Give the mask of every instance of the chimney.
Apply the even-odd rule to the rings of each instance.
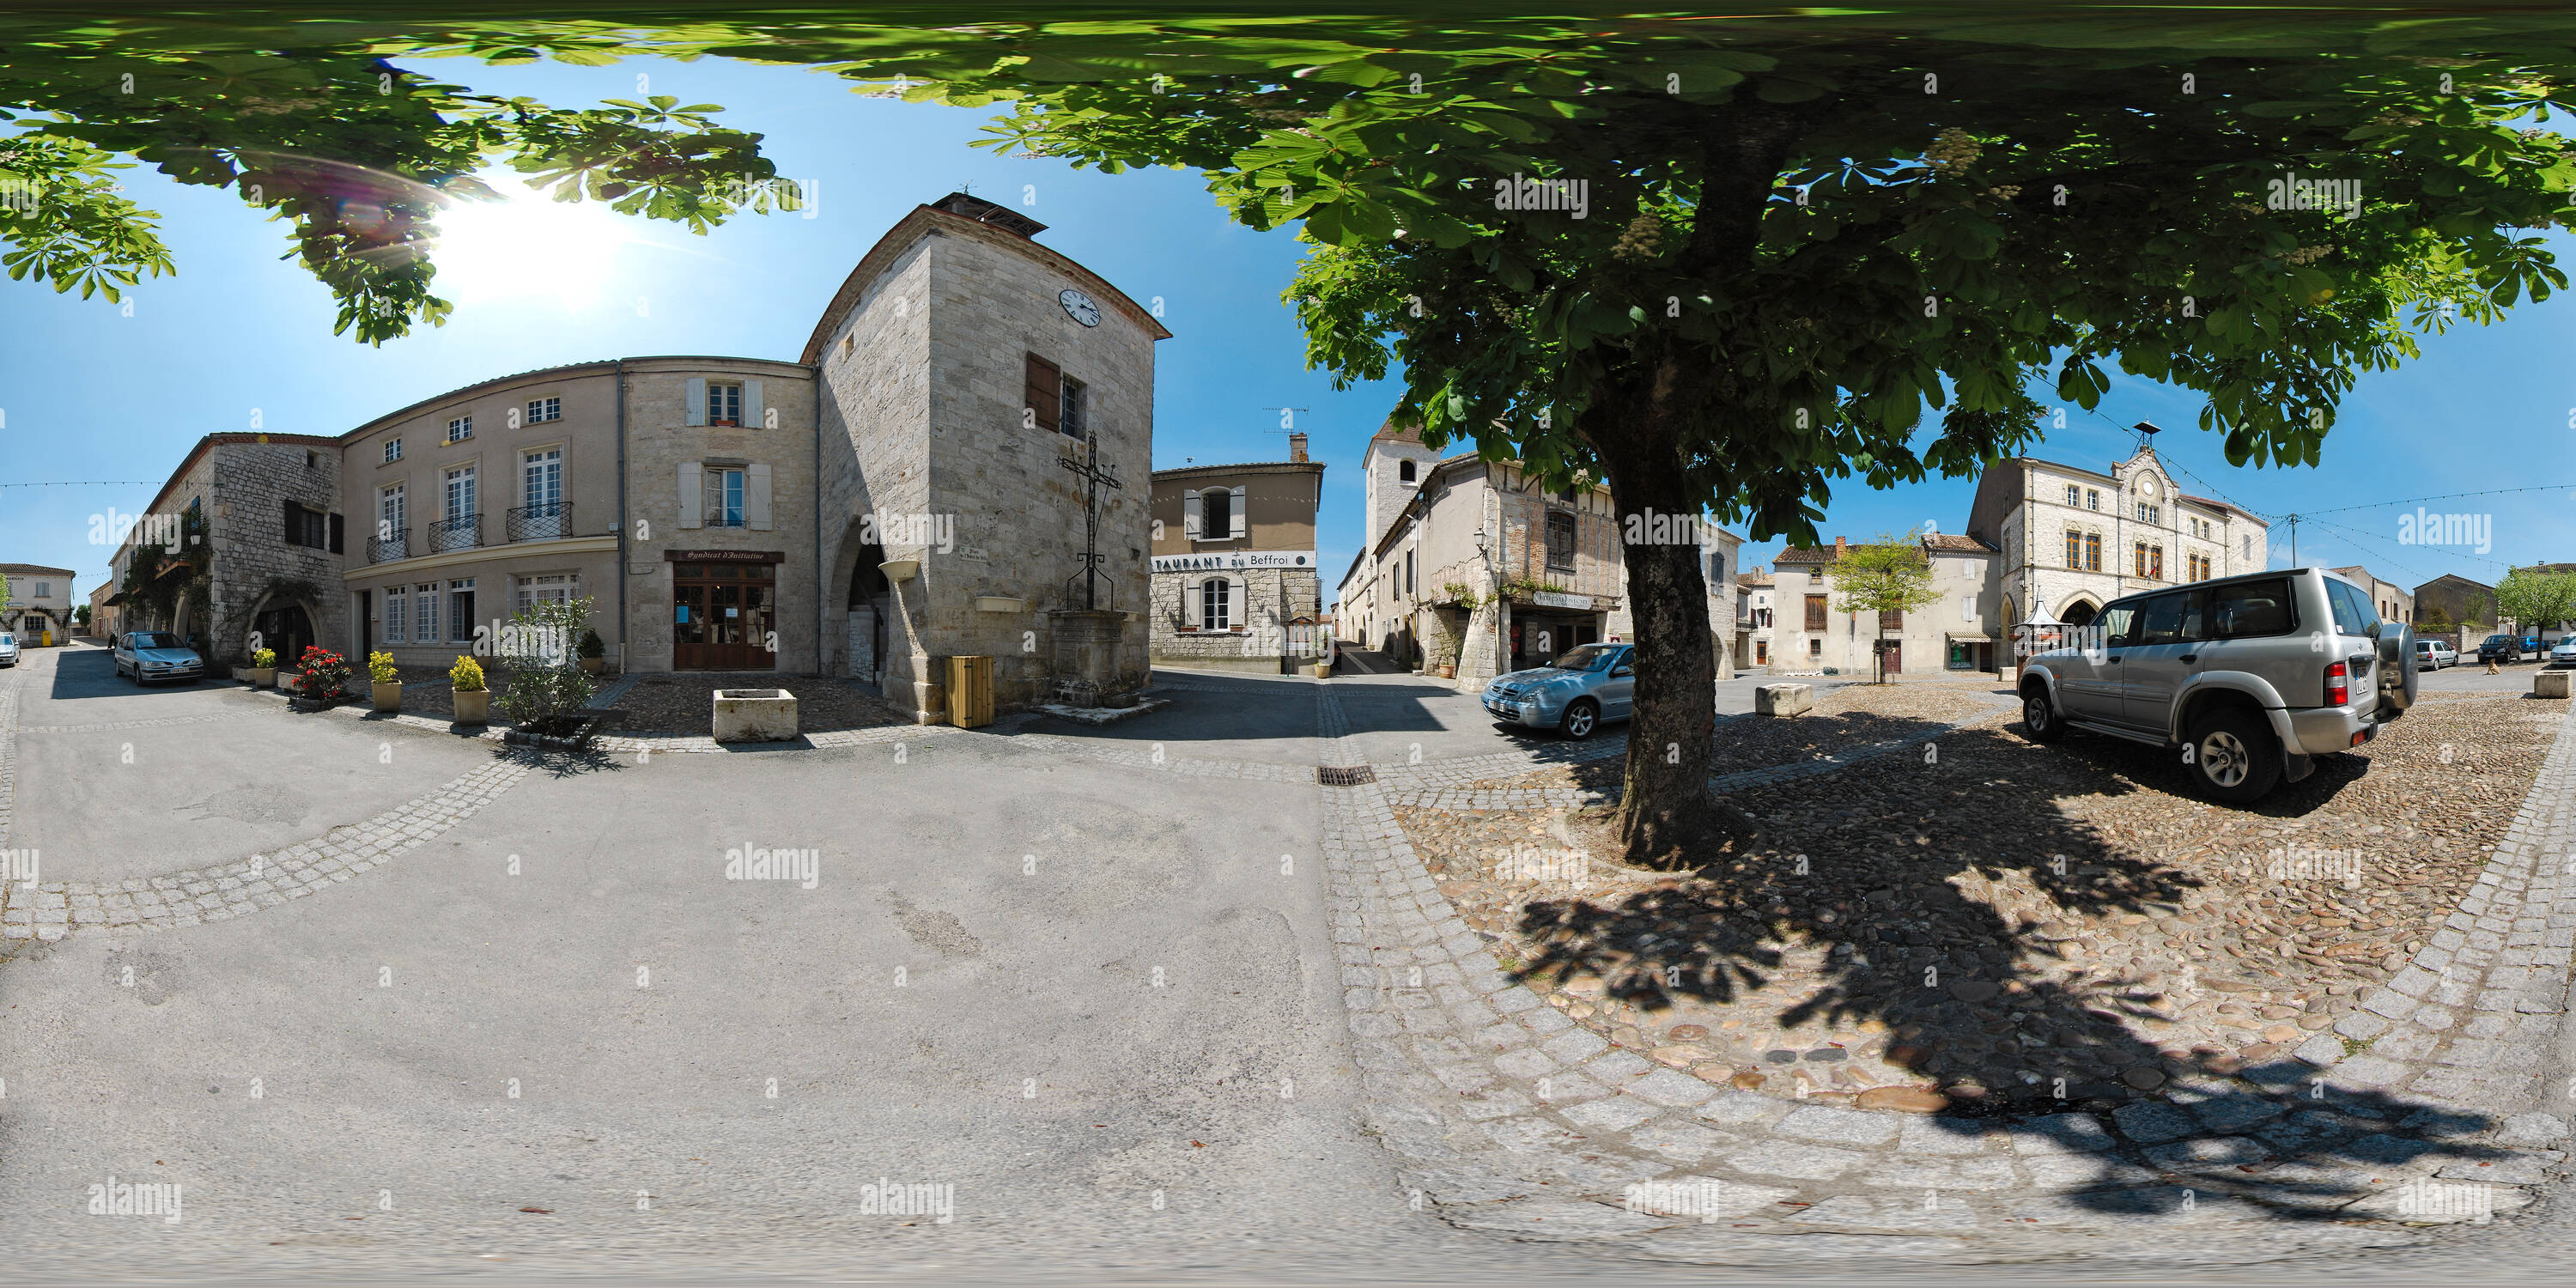
[[[1308,459],[1308,435],[1301,431],[1289,433],[1288,438],[1290,463],[1306,463]]]
[[[1845,556],[1847,547],[1846,537],[1837,536],[1835,543],[1835,550],[1837,562]]]

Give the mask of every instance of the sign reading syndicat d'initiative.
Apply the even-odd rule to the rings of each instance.
[[[1315,552],[1309,551],[1234,551],[1184,555],[1154,556],[1152,572],[1237,571],[1259,569],[1312,569],[1317,566]]]

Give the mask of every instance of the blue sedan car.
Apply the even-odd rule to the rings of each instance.
[[[1565,653],[1546,666],[1499,675],[1484,689],[1481,700],[1488,711],[1501,721],[1532,729],[1553,728],[1574,739],[1588,738],[1604,721],[1631,717],[1633,699],[1633,647],[1622,643],[1584,644]]]

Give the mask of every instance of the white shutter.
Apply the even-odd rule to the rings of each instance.
[[[679,528],[696,529],[702,527],[703,489],[703,471],[699,462],[682,462],[678,467]]]
[[[1248,535],[1248,520],[1246,516],[1246,499],[1248,495],[1248,487],[1238,486],[1232,490],[1229,512],[1230,528],[1228,535],[1232,537],[1243,537]]]
[[[703,378],[689,378],[686,382],[686,407],[685,424],[692,426],[704,426],[707,422],[707,381]],[[693,522],[683,526],[696,526]]]
[[[743,418],[741,423],[747,428],[763,428],[764,424],[762,382],[755,380],[746,380],[743,384]]]
[[[753,463],[747,466],[745,473],[745,518],[748,529],[766,531],[772,529],[771,482],[771,467],[766,463]]]
[[[1199,625],[1201,583],[1194,580],[1184,583],[1181,594],[1182,606],[1182,625],[1194,628]]]
[[[1202,502],[1200,493],[1194,490],[1184,493],[1184,536],[1189,539],[1197,539],[1201,536],[1202,522]]]

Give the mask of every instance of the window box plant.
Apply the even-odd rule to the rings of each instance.
[[[369,653],[368,662],[371,679],[371,693],[374,710],[381,713],[394,713],[400,710],[402,687],[393,657],[389,652],[377,651]]]
[[[472,657],[460,655],[451,670],[453,722],[462,725],[482,725],[488,722],[489,693],[482,668]]]
[[[253,688],[269,688],[275,683],[277,674],[275,653],[273,649],[261,648],[252,653],[246,678]]]

